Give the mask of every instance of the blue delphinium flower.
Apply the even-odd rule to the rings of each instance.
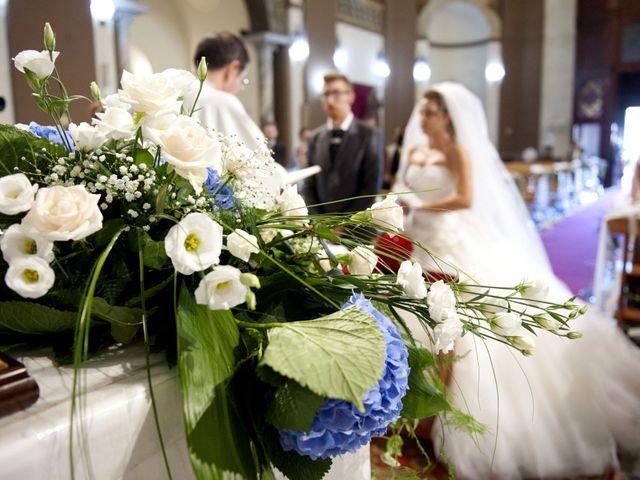
[[[219,173],[214,168],[207,168],[208,174],[205,184],[205,187],[208,193],[212,194],[216,194],[214,202],[218,206],[226,210],[233,208],[235,205],[232,189],[228,184],[221,188],[223,182],[221,181]]]
[[[38,137],[47,139],[52,142],[58,143],[64,145],[63,141],[60,135],[58,130],[53,126],[46,126],[40,125],[32,121],[28,127],[28,131]],[[63,131],[68,141],[68,145],[73,147],[74,143],[72,137],[68,131]]]
[[[342,308],[355,306],[373,316],[381,329],[386,345],[386,354],[384,372],[377,385],[370,389],[364,397],[365,412],[361,412],[352,404],[344,400],[326,399],[323,405],[315,415],[310,432],[286,430],[280,430],[280,443],[285,451],[293,450],[302,455],[306,455],[314,459],[332,457],[356,450],[369,442],[373,436],[379,436],[385,433],[388,425],[399,417],[402,407],[402,399],[407,391],[409,370],[407,349],[398,331],[389,319],[376,309],[369,300],[360,294],[354,294]]]

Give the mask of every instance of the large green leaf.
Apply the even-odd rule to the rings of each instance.
[[[271,329],[269,333],[269,344],[265,351],[262,362],[277,372],[296,381],[318,395],[346,400],[357,406],[360,410],[364,410],[363,399],[365,393],[377,383],[383,372],[385,353],[385,342],[375,319],[365,312],[356,307],[350,307],[327,316],[312,320],[286,323],[279,327]]]
[[[110,323],[111,325],[111,334],[117,342],[128,343],[132,341],[136,334],[142,322],[142,310],[137,308],[132,308],[120,306],[111,306],[105,299],[98,297],[94,297],[92,305],[92,315]]]
[[[311,429],[314,417],[317,412],[325,401],[324,397],[315,394],[306,388],[293,381],[287,381],[284,385],[277,390],[267,413],[267,421],[279,429],[300,430],[307,432]]]
[[[44,334],[74,329],[77,318],[77,312],[63,311],[57,310],[37,303],[18,301],[4,301],[0,303],[0,331],[25,334]]]
[[[66,155],[66,150],[60,145],[38,137],[30,133],[8,125],[0,125],[0,176],[9,175],[15,173],[14,167],[18,167],[21,172],[27,173],[34,172],[37,167],[42,166],[43,160],[41,156],[37,158],[36,153],[41,155],[43,147],[51,157],[60,157]],[[21,159],[25,156],[25,160]]]
[[[440,388],[439,381],[433,372],[429,372],[427,369],[436,367],[437,363],[435,357],[430,351],[423,348],[413,347],[408,347],[409,357],[408,361],[410,368],[410,372],[408,382],[410,386],[403,400],[402,418],[423,418],[430,417],[442,412],[449,411],[451,407],[446,397],[444,390]]]
[[[228,384],[233,374],[236,363],[235,351],[240,339],[238,327],[229,311],[212,311],[196,303],[191,293],[184,287],[180,294],[177,317],[178,351],[178,363],[182,388],[185,423],[188,445],[193,468],[197,478],[206,479],[241,478],[256,479],[256,472],[248,436],[242,421],[229,398]]]

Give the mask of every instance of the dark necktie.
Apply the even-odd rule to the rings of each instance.
[[[340,129],[332,129],[330,132],[330,142],[329,151],[331,163],[334,163],[341,145],[343,138],[345,134],[345,131]]]

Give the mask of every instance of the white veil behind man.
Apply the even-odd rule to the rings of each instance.
[[[472,171],[473,196],[471,210],[488,230],[504,239],[504,245],[511,245],[511,257],[526,262],[525,272],[539,276],[547,276],[552,274],[552,269],[540,238],[534,226],[522,197],[489,137],[486,117],[480,100],[463,85],[452,82],[445,82],[429,87],[443,95],[456,135],[456,143],[462,146],[469,155]],[[406,127],[398,176],[400,183],[394,187],[395,191],[407,191],[403,184],[405,172],[408,164],[408,155],[414,146],[428,144],[428,139],[420,127],[420,100],[414,108]]]

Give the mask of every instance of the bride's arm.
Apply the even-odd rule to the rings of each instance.
[[[456,145],[446,152],[447,161],[454,178],[455,192],[449,196],[434,202],[425,202],[418,210],[428,211],[441,210],[452,210],[465,209],[471,207],[472,195],[472,185],[470,160],[465,150],[461,147]]]

